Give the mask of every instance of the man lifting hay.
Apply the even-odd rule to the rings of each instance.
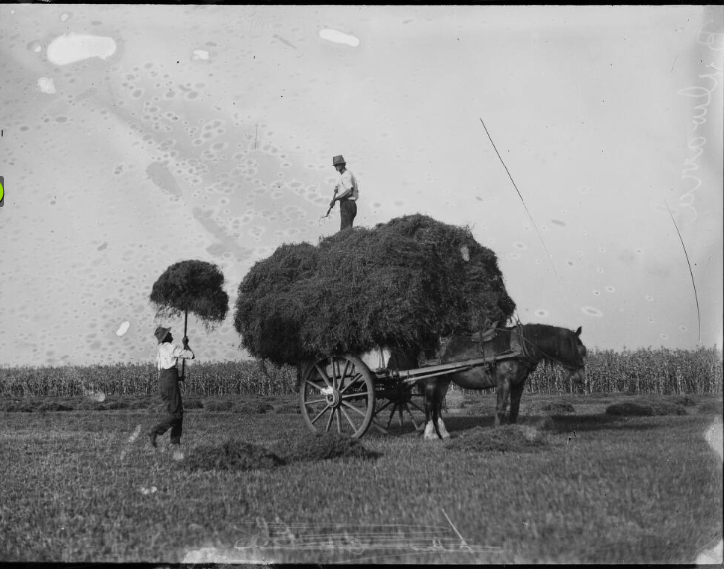
[[[354,219],[357,213],[357,207],[356,202],[359,197],[359,190],[356,178],[352,172],[346,169],[346,163],[342,155],[333,156],[333,165],[339,174],[339,178],[334,190],[334,195],[330,203],[328,213],[333,208],[336,201],[340,201],[340,206],[341,224],[340,231],[348,228],[352,228]]]
[[[152,445],[156,447],[156,437],[171,429],[171,445],[179,445],[182,432],[183,414],[183,407],[179,382],[185,379],[185,359],[195,359],[194,353],[190,350],[187,337],[188,313],[194,314],[209,330],[223,321],[228,310],[228,295],[223,289],[224,275],[216,265],[201,260],[184,260],[169,266],[154,284],[149,299],[153,305],[157,307],[157,316],[169,317],[184,316],[184,327],[183,348],[174,345],[170,329],[159,326],[154,332],[159,344],[157,356],[157,366],[159,370],[159,391],[167,406],[168,416],[151,430],[148,435]],[[179,357],[183,363],[180,378],[176,367]],[[182,458],[180,451],[177,455]]]
[[[195,359],[195,355],[189,346],[188,337],[183,337],[183,348],[174,345],[170,329],[158,326],[154,334],[159,343],[157,355],[157,368],[159,372],[159,391],[162,399],[166,404],[167,416],[160,422],[152,428],[148,435],[152,446],[157,447],[156,438],[164,434],[170,429],[170,445],[180,445],[180,438],[182,434],[183,416],[183,406],[179,383],[184,379],[179,377],[177,366],[178,358],[189,359]]]

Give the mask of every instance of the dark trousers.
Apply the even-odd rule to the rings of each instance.
[[[348,228],[352,228],[354,218],[356,217],[357,211],[356,201],[344,199],[340,201],[341,223],[340,231]]]
[[[171,444],[180,444],[180,438],[182,433],[183,415],[183,407],[181,394],[179,386],[179,379],[177,367],[160,371],[159,392],[163,400],[167,405],[167,416],[153,428],[151,432],[159,436],[164,434],[171,428],[170,439]]]

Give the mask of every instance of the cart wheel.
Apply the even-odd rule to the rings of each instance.
[[[395,390],[387,393],[387,400],[376,408],[376,422],[386,422],[387,427],[395,423],[399,424],[398,433],[404,434],[411,430],[420,431],[425,428],[425,397],[419,384],[408,383],[400,386]],[[391,370],[402,371],[420,367],[418,357],[397,349],[392,351],[386,367]]]
[[[400,387],[400,390],[383,403],[378,402],[377,408],[375,412],[375,424],[381,423],[389,430],[391,425],[395,427],[395,431],[400,434],[422,430],[425,425],[424,394],[418,392],[416,387],[410,384]]]
[[[321,359],[306,369],[300,387],[300,398],[302,414],[307,425],[314,432],[327,432],[331,431],[357,438],[362,437],[372,422],[375,408],[375,396],[373,376],[368,367],[357,357],[344,355]]]

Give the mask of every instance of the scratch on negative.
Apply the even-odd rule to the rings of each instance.
[[[684,252],[688,266],[693,287],[697,310],[699,340],[699,344],[701,341],[701,329],[700,310],[697,291],[693,272],[687,251],[683,239],[673,215],[668,205],[668,202],[665,201],[666,206],[673,223],[675,227]]]
[[[494,149],[505,169],[519,196],[530,219],[544,248],[550,263],[556,276],[558,276],[549,253],[538,228],[527,207],[522,196],[509,171],[495,145],[481,117],[480,120],[491,143]]]

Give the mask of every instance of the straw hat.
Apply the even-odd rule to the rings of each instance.
[[[342,155],[338,155],[333,157],[333,166],[342,165],[346,164],[346,163]]]
[[[165,328],[159,325],[154,333],[154,334],[157,339],[159,344],[161,343],[168,334],[170,332],[171,328]]]

